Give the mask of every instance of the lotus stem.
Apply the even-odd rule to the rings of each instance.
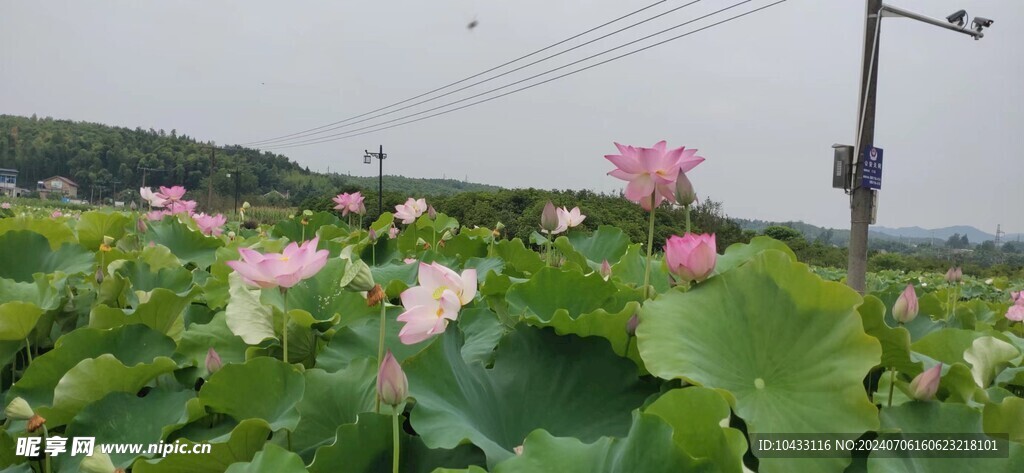
[[[686,233],[690,233],[691,231],[691,216],[690,207],[691,206],[688,205],[684,206],[685,214],[685,229]]]
[[[400,452],[399,421],[398,419],[399,415],[397,409],[394,409],[394,412],[392,416],[393,444],[393,458],[392,473],[398,473],[399,471]]]
[[[28,365],[31,365],[33,359],[30,341],[30,339],[31,333],[25,340]],[[27,365],[26,368],[27,370]]]
[[[44,452],[44,473],[52,473],[50,455]],[[48,430],[44,422],[42,426],[43,432],[43,444],[45,445],[49,436],[48,435]]]
[[[283,360],[286,364],[289,362],[288,351],[288,327],[289,317],[287,301],[287,288],[280,287],[280,290],[282,295],[284,312],[282,326],[283,348]]]
[[[890,387],[888,395],[888,407],[892,407],[892,403],[895,381],[896,370],[892,369],[890,372]]]
[[[632,335],[627,335],[627,341],[625,346],[624,357],[628,358],[630,348],[633,337]]]
[[[546,246],[545,261],[547,266],[551,267],[551,253],[552,243],[551,239],[554,235],[548,234],[548,237]]]
[[[653,245],[655,218],[655,211],[656,191],[651,193],[651,206],[649,224],[649,228],[647,246],[647,255],[644,279],[644,300],[649,299],[649,287],[651,268]]]
[[[381,307],[378,349],[378,365],[383,362],[385,341],[386,313],[386,308],[385,299],[380,302]],[[378,415],[380,412],[380,408],[381,394],[378,389],[375,404],[375,411]]]

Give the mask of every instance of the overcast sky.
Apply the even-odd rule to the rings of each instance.
[[[0,1],[0,113],[43,116],[170,130],[226,145],[261,140],[328,124],[428,91],[548,45],[646,5],[655,0],[411,0],[322,2],[238,1]],[[602,156],[614,152],[613,141],[648,146],[663,138],[673,146],[696,147],[708,160],[690,174],[699,195],[723,201],[730,216],[797,221],[847,228],[849,198],[831,186],[832,143],[854,141],[865,0],[791,0],[778,6],[552,83],[450,114],[376,133],[329,143],[279,150],[310,169],[369,175],[377,168],[362,164],[363,150],[383,144],[389,155],[384,172],[415,177],[453,177],[509,187],[620,189],[623,183],[604,174],[612,167]],[[876,144],[886,150],[878,224],[933,227],[967,223],[993,234],[998,223],[1009,232],[1024,232],[1024,134],[1024,0],[892,0],[893,4],[939,18],[959,9],[996,20],[982,41],[908,19],[883,21]],[[430,103],[437,105],[532,75],[733,4],[736,0],[705,0],[659,19],[469,91]],[[615,26],[623,26],[686,2],[670,0]],[[330,133],[338,133],[422,110],[427,105]],[[729,12],[738,12],[770,2],[756,0]],[[704,25],[706,21],[676,30],[676,34]]]

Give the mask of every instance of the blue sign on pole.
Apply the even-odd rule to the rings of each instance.
[[[861,186],[869,189],[880,190],[882,182],[883,156],[883,149],[875,147],[871,147],[866,150],[865,157],[867,159],[862,159],[862,179]]]

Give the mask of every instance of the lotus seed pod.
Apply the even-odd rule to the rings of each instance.
[[[5,409],[5,416],[10,419],[15,420],[30,420],[35,414],[29,404],[22,397],[15,397],[7,406]]]

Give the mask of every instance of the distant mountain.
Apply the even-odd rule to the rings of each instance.
[[[897,237],[922,238],[932,238],[946,240],[954,234],[966,235],[969,241],[976,244],[995,239],[995,235],[980,230],[972,226],[958,225],[932,229],[927,229],[916,226],[893,228],[881,226],[877,226],[871,227],[874,231]]]
[[[390,191],[398,191],[410,196],[441,195],[450,195],[459,193],[476,191],[491,192],[503,189],[498,186],[470,182],[452,179],[426,178],[414,178],[396,175],[384,175],[383,180],[384,189]],[[346,185],[356,186],[363,189],[370,189],[375,190],[378,186],[378,176],[359,176],[332,174],[331,177],[340,177]]]

